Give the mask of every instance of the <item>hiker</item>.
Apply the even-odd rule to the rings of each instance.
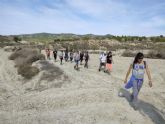
[[[50,59],[50,49],[46,49],[46,56],[49,61]]]
[[[59,51],[60,64],[62,65],[63,55],[63,50]]]
[[[99,58],[100,60],[99,71],[101,71],[102,65],[104,67],[104,71],[105,71],[106,63],[106,51],[103,52],[105,53],[102,52]]]
[[[57,50],[54,50],[53,52],[54,58],[55,62],[57,58]]]
[[[74,69],[78,70],[79,69],[78,66],[80,58],[79,52],[77,51],[74,56],[74,58],[75,64]]]
[[[73,52],[71,50],[70,55],[70,60],[72,63],[73,59]]]
[[[88,64],[89,56],[88,51],[86,51],[84,57],[85,63],[84,68],[88,68]]]
[[[152,82],[149,68],[146,62],[146,61],[143,60],[144,56],[143,53],[139,52],[135,57],[133,64],[131,64],[126,75],[124,83],[126,84],[125,87],[127,89],[132,88],[133,90],[133,92],[131,96],[131,100],[134,104],[134,107],[138,107],[135,105],[137,105],[138,99],[138,95],[143,84],[145,71],[145,69],[149,80],[149,86],[152,87]],[[127,79],[131,71],[132,69],[132,75],[129,81],[127,83]]]
[[[112,57],[112,53],[113,52],[109,51],[106,58],[106,71],[109,75],[111,73],[112,69],[112,64],[113,60]]]
[[[68,60],[68,50],[66,50],[64,54],[65,61],[67,62]]]
[[[80,55],[80,65],[82,65],[84,54],[81,50]]]

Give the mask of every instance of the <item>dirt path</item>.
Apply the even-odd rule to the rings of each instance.
[[[62,87],[50,87],[44,90],[27,90],[27,88],[33,89],[34,83],[40,78],[40,74],[30,81],[23,83],[20,76],[17,75],[16,70],[12,61],[8,61],[8,57],[9,53],[0,50],[0,76],[0,123],[7,124],[105,124],[109,123],[116,124],[144,124],[142,123],[151,124],[160,124],[164,123],[165,111],[165,96],[164,87],[165,89],[164,79],[165,61],[161,60],[147,60],[152,65],[157,64],[159,69],[158,70],[155,66],[151,66],[151,70],[155,70],[153,73],[153,78],[156,83],[154,84],[154,88],[148,88],[146,80],[144,85],[141,91],[140,97],[141,103],[139,110],[135,111],[129,102],[124,98],[118,97],[118,91],[123,85],[122,83],[129,64],[132,60],[132,58],[114,57],[115,63],[113,66],[113,71],[112,75],[108,75],[103,72],[98,72],[98,55],[91,55],[91,57],[89,65],[89,69],[84,69],[83,66],[80,66],[80,71],[73,70],[74,63],[67,62],[62,65],[59,64],[59,62],[49,61],[49,62],[63,70],[65,75],[69,77],[67,81],[60,86]],[[50,81],[45,83],[44,80],[41,84],[45,84],[49,85]],[[50,83],[56,83],[56,80]]]

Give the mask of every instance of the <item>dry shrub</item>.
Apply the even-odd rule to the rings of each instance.
[[[33,62],[37,61],[38,60],[43,60],[45,59],[44,55],[40,54],[37,50],[38,49],[27,48],[21,49],[23,48],[19,49],[12,54],[11,55],[9,58],[10,60],[14,60],[17,68],[18,68],[18,74],[22,75],[24,78],[29,79],[36,75],[39,71],[40,70],[36,67],[33,67],[31,66]]]
[[[61,88],[66,82],[67,80],[67,84],[69,82],[71,82],[69,78],[60,68],[49,62],[44,60],[41,60],[36,63],[38,67],[39,67],[42,72],[41,74],[43,74],[40,77],[39,82],[43,82],[38,84],[35,87],[35,89],[37,89],[41,91],[42,91],[49,88]]]
[[[44,74],[41,78],[41,80],[45,80],[52,81],[55,79],[57,79],[62,78],[60,77],[64,75],[64,72],[58,67],[57,67],[50,63],[46,61],[40,61],[39,63],[42,65],[41,70],[46,72]]]
[[[21,60],[21,58],[24,63],[25,64],[26,63],[31,64],[36,61],[39,60],[44,60],[45,59],[44,55],[40,54],[36,49],[24,48],[26,49],[21,49],[16,51],[8,57],[10,58],[8,59],[13,60],[17,60],[17,59]]]
[[[151,50],[148,54],[145,55],[145,57],[150,58],[155,58],[155,51]]]
[[[165,59],[165,51],[162,49],[158,50],[152,50],[147,54],[143,55],[147,58],[156,59]],[[126,51],[124,52],[123,52],[122,56],[127,57],[135,57],[136,55],[137,54],[132,51]]]
[[[40,60],[44,60],[45,58],[45,56],[41,54],[35,53],[37,54],[29,55],[26,59],[26,63],[32,64],[34,62]]]
[[[165,51],[161,49],[159,50],[155,51],[157,50],[152,50],[146,55],[144,55],[148,58],[157,59],[165,59]]]
[[[127,57],[132,57],[136,56],[136,53],[131,52],[133,51],[128,50],[126,51],[124,51],[122,55],[122,56]]]
[[[19,49],[12,54],[11,55],[9,58],[10,60],[14,60],[19,57],[23,58],[27,58],[30,54],[31,55],[37,54],[37,50],[28,48],[24,48],[24,49],[21,48]]]
[[[25,56],[21,51],[20,49],[19,51],[17,51],[11,54],[9,57],[10,60],[14,60],[20,57],[22,58],[26,58],[26,54]]]
[[[29,79],[30,79],[34,76],[39,73],[39,69],[36,67],[34,67],[28,64],[24,64],[26,65],[22,65],[18,66],[18,71],[17,69],[18,73],[18,74],[22,75],[24,78]]]

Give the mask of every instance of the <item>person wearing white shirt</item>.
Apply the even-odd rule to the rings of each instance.
[[[102,52],[99,58],[100,60],[99,72],[100,70],[101,72],[102,65],[104,67],[104,71],[105,71],[106,63],[106,59],[107,55],[106,57],[106,51],[103,52],[105,53]]]

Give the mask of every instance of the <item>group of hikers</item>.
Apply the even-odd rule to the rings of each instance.
[[[126,74],[126,76],[124,82],[125,85],[124,86],[125,89],[130,89],[131,87],[133,91],[131,97],[131,101],[134,103],[135,107],[138,100],[138,95],[142,86],[144,81],[144,77],[145,71],[146,71],[148,78],[149,82],[149,86],[152,87],[152,82],[149,68],[147,62],[143,60],[144,58],[144,57],[143,53],[139,52],[135,57],[133,62],[130,66]],[[88,51],[82,52],[84,51],[78,52],[80,51],[72,52],[73,51],[68,52],[67,49],[65,52],[61,50],[58,55],[61,61],[59,62],[62,64],[63,57],[67,62],[70,58],[71,63],[74,59],[75,62],[74,69],[78,69],[79,62],[81,66],[83,61],[84,59],[85,61],[84,67],[88,68],[88,64],[89,56]],[[97,70],[101,71],[103,69],[104,72],[111,73],[112,69],[112,63],[114,63],[112,57],[112,52],[110,51],[108,52],[104,51],[103,53],[102,51],[99,58],[100,62],[99,69]],[[55,61],[57,58],[57,51],[53,51]],[[50,59],[50,53],[47,52],[47,58]],[[128,82],[128,79],[130,72],[132,72],[132,74]],[[120,94],[120,96],[123,96],[123,94]]]
[[[63,64],[63,60],[65,60],[65,62],[70,62],[68,61],[73,62],[73,61],[75,62],[74,69],[79,70],[79,62],[81,66],[83,62],[83,60],[85,61],[84,66],[84,68],[88,68],[88,64],[89,56],[88,51],[73,51],[75,52],[71,51],[73,50],[69,51],[67,49],[65,50],[58,50],[60,51],[54,50],[53,53],[54,59],[56,62],[58,55],[59,57],[61,66]],[[50,51],[51,53],[50,49],[46,49],[46,56],[49,61],[50,59]]]
[[[84,64],[84,68],[88,68],[89,55],[88,51],[77,51],[73,52],[71,49],[71,51],[65,50],[59,50],[58,53],[56,49],[55,51],[54,49],[53,54],[55,62],[57,60],[57,56],[59,56],[61,66],[63,64],[63,60],[65,60],[65,62],[69,62],[67,61],[73,62],[74,60],[75,64],[74,69],[79,70],[79,64],[82,65],[84,59],[85,63]],[[112,53],[110,50],[109,52],[103,51],[105,52],[101,52],[99,59],[100,63],[99,65],[99,69],[97,70],[101,71],[102,69],[109,74],[112,70],[112,64],[113,60],[112,57]],[[46,49],[46,55],[48,60],[50,60],[50,49]]]

